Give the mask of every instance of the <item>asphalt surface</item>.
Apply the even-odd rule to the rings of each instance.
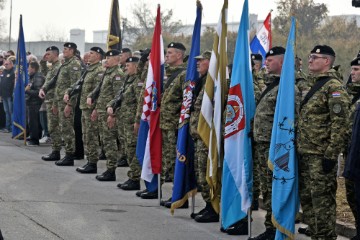
[[[44,145],[37,147],[25,147],[22,141],[10,139],[10,134],[0,133],[0,226],[5,240],[31,240],[64,239],[69,240],[92,239],[111,240],[115,239],[132,240],[194,239],[198,240],[223,239],[247,239],[249,236],[230,236],[219,231],[220,223],[198,223],[190,218],[191,209],[177,209],[173,217],[169,210],[159,206],[158,200],[144,200],[135,196],[135,191],[122,191],[115,186],[119,183],[127,180],[127,168],[120,168],[116,170],[117,182],[100,182],[95,179],[95,174],[80,174],[75,171],[76,167],[84,165],[87,160],[77,160],[74,167],[58,167],[52,162],[41,161],[41,156],[49,153],[51,149],[49,145]],[[263,223],[265,212],[262,210],[253,212],[252,237],[261,233],[265,230]],[[204,206],[201,195],[197,194],[195,204],[195,212],[201,210]],[[163,188],[164,200],[171,196],[171,185],[167,183]],[[106,170],[105,161],[98,161],[98,174]],[[295,239],[311,239],[302,235],[297,234]],[[342,236],[337,239],[347,239]]]

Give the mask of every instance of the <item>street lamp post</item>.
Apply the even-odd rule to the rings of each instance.
[[[9,34],[9,46],[8,50],[12,49],[11,48],[11,35],[12,21],[12,0],[10,2],[10,19]]]

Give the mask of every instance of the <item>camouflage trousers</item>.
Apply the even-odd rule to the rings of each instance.
[[[116,127],[109,129],[107,124],[107,120],[108,116],[106,112],[98,112],[98,124],[101,141],[103,143],[103,147],[106,153],[107,161],[106,165],[108,170],[115,170],[117,167],[118,150],[117,143],[117,131]]]
[[[141,167],[138,160],[136,156],[136,151],[137,137],[134,132],[134,126],[132,122],[127,122],[118,126],[118,133],[120,136],[120,128],[122,125],[123,129],[123,133],[124,133],[123,137],[125,141],[125,145],[124,148],[128,163],[130,168],[127,174],[128,178],[133,180],[136,181],[140,180],[141,172]],[[117,123],[120,123],[119,119],[117,119]]]
[[[120,159],[127,159],[127,155],[125,147],[126,143],[125,144],[126,139],[125,138],[125,134],[124,130],[126,126],[125,126],[127,123],[123,121],[117,121],[118,129],[118,133],[119,149],[119,153]]]
[[[82,130],[84,147],[85,155],[87,156],[87,160],[91,163],[97,163],[98,159],[98,150],[99,146],[98,135],[99,134],[98,127],[98,121],[91,121],[91,116],[92,110],[90,109],[82,109],[82,119],[81,117],[82,125]]]
[[[260,175],[260,179],[261,191],[263,198],[263,204],[264,208],[266,211],[265,220],[264,224],[266,228],[274,228],[273,224],[271,220],[272,214],[272,207],[271,203],[272,195],[272,171],[269,169],[268,164],[269,151],[270,143],[268,142],[256,142],[255,147],[255,154],[254,159],[257,159],[259,164],[259,171],[263,174],[258,174]]]
[[[52,150],[55,151],[60,151],[61,149],[62,142],[59,124],[59,119],[58,115],[54,115],[52,111],[52,102],[46,102],[47,115],[48,123],[48,129],[50,136],[52,140]]]
[[[252,143],[253,144],[252,148],[253,160],[253,202],[254,202],[258,201],[260,193],[260,171],[261,173],[260,164],[260,159],[256,158],[255,150],[256,146],[256,144],[254,140]]]
[[[71,112],[69,117],[65,117],[64,113],[64,109],[66,105],[64,102],[60,101],[56,104],[58,105],[59,117],[59,122],[61,134],[62,139],[63,138],[65,145],[65,150],[66,154],[74,154],[75,150],[75,143],[74,122],[74,108]]]
[[[301,204],[303,212],[303,220],[309,227],[309,229],[312,233],[311,239],[324,240],[336,240],[337,237],[335,229],[336,221],[336,199],[337,181],[336,177],[337,173],[337,165],[330,173],[326,174],[323,172],[322,163],[323,156],[319,155],[303,154],[299,156],[299,188]]]
[[[210,188],[206,180],[207,163],[208,155],[208,149],[205,144],[201,139],[195,139],[195,163],[194,165],[197,178],[197,182],[198,186],[200,186],[202,190],[201,193],[202,197],[205,202],[210,202],[211,199],[210,194]]]
[[[178,130],[166,130],[162,129],[162,166],[161,179],[161,183],[164,183],[166,174],[169,174],[170,179],[173,181],[174,177],[174,172],[176,156],[177,131]]]

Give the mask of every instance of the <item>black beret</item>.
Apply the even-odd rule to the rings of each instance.
[[[126,62],[130,63],[134,62],[132,63],[138,63],[139,62],[139,58],[137,57],[130,57],[126,59]]]
[[[107,51],[105,55],[108,56],[115,56],[120,55],[120,51],[116,50],[117,49],[113,49],[108,51]]]
[[[319,45],[315,46],[311,52],[312,53],[322,54],[327,55],[334,56],[335,58],[335,53],[333,49],[329,46],[325,45]]]
[[[168,48],[175,48],[181,50],[186,51],[186,50],[185,46],[181,43],[177,42],[171,42],[168,46]]]
[[[360,57],[360,49],[357,55],[357,57]]]
[[[77,47],[77,45],[75,43],[71,42],[67,42],[62,46],[69,48],[71,48],[76,49]]]
[[[102,55],[104,55],[104,52],[102,48],[98,47],[93,47],[89,50],[94,51]]]
[[[53,51],[54,50],[59,51],[58,47],[54,46],[51,46],[47,48],[46,51]]]
[[[269,56],[281,55],[285,54],[286,49],[280,46],[276,46],[272,48],[271,48],[267,54],[266,55],[266,59]]]
[[[260,54],[251,54],[251,59],[254,60],[262,61],[262,55]]]
[[[120,52],[121,53],[131,52],[132,51],[128,48],[122,48]]]
[[[350,65],[353,66],[360,66],[360,57],[355,58],[353,61],[352,60]]]

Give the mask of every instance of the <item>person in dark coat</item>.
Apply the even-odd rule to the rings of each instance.
[[[0,97],[2,98],[4,110],[6,117],[6,125],[4,129],[2,129],[2,132],[7,132],[7,133],[12,131],[12,123],[13,101],[13,94],[15,79],[15,72],[14,65],[15,59],[10,57],[4,62],[5,69],[0,77]]]

